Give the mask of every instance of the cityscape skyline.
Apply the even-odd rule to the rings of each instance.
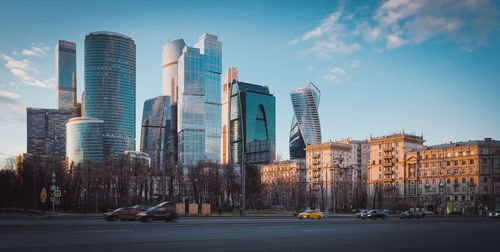
[[[263,49],[254,56],[238,47],[241,41],[233,38],[237,33],[229,31],[229,27],[207,29],[210,23],[193,28],[193,24],[189,24],[171,33],[151,29],[141,33],[138,28],[127,30],[126,25],[113,23],[109,28],[91,29],[86,25],[70,32],[60,30],[54,33],[43,31],[37,34],[46,33],[37,41],[14,43],[15,39],[20,40],[33,39],[10,29],[0,43],[0,94],[2,141],[0,153],[15,155],[26,151],[25,119],[26,107],[56,108],[55,83],[54,58],[50,57],[54,49],[49,46],[60,39],[76,42],[78,55],[83,55],[83,37],[94,30],[104,30],[117,31],[131,36],[137,44],[137,75],[136,122],[141,122],[143,104],[145,100],[160,95],[162,86],[161,51],[166,39],[143,39],[144,34],[166,37],[182,37],[189,41],[205,32],[215,34],[224,45],[222,69],[236,64],[243,74],[240,78],[262,85],[267,85],[276,98],[277,125],[288,125],[293,115],[288,95],[290,90],[310,79],[322,89],[322,105],[319,110],[322,125],[323,141],[348,137],[355,139],[365,139],[372,135],[383,135],[402,130],[424,135],[429,144],[482,138],[486,137],[499,138],[499,118],[494,116],[500,103],[498,82],[495,78],[495,67],[500,55],[495,49],[499,43],[498,28],[493,28],[486,34],[484,43],[458,42],[444,36],[450,34],[427,34],[419,43],[419,38],[396,38],[392,35],[387,36],[387,45],[353,42],[348,46],[343,36],[335,36],[335,32],[349,21],[349,13],[363,15],[356,11],[358,7],[318,3],[310,8],[315,10],[316,17],[301,16],[305,23],[291,32],[279,32],[263,40],[271,41],[271,49]],[[277,130],[277,154],[287,158],[289,132]],[[77,57],[78,98],[86,84],[83,80],[83,57]],[[253,11],[268,18],[269,12],[263,9],[267,7],[276,10],[278,3],[260,3]],[[259,60],[267,55],[282,60],[271,59],[268,66],[258,66]],[[140,125],[135,124],[136,151],[139,145]],[[476,6],[478,11],[485,11],[485,7],[498,7],[485,0],[484,6]],[[262,41],[257,41],[255,45],[243,44],[245,49],[260,48]],[[383,12],[384,4],[372,6],[374,12]],[[278,16],[290,17],[298,11],[293,8],[289,14],[280,12]],[[270,31],[265,28],[263,32],[249,31],[253,36]],[[154,56],[156,64],[147,64],[148,58]],[[412,59],[407,61],[399,59],[407,56]],[[254,28],[263,27],[258,21]],[[152,48],[141,53],[145,46]],[[498,15],[494,14],[493,21],[497,21]],[[236,20],[234,24],[241,24],[242,20]],[[310,49],[308,44],[315,39]],[[193,30],[180,31],[188,27]],[[327,69],[321,69],[323,65],[328,65]],[[419,18],[406,17],[415,21]],[[319,10],[321,6],[329,10]],[[134,5],[129,3],[127,10]],[[459,19],[459,13],[453,13]]]

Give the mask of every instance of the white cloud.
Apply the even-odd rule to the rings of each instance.
[[[31,66],[31,62],[25,59],[21,60],[17,60],[4,54],[0,54],[0,58],[6,62],[5,65],[9,70],[12,75],[16,77],[25,84],[31,86],[45,88],[53,88],[55,85],[55,78],[47,79],[39,79],[34,75],[39,72],[37,69]]]
[[[323,76],[323,79],[326,81],[331,82],[337,84],[341,83],[340,77],[346,75],[347,73],[345,70],[339,67],[334,67],[330,69],[328,73]]]
[[[22,50],[22,54],[26,56],[37,56],[39,57],[44,56],[46,55],[46,51],[43,49],[38,47],[32,46],[32,47],[28,49],[24,49]]]
[[[24,104],[20,101],[20,97],[18,94],[6,91],[0,90],[0,108],[2,108],[2,111],[11,112],[0,116],[0,121],[7,122],[12,122],[21,121],[24,117],[26,112],[26,108]]]
[[[354,69],[354,68],[358,68],[360,66],[361,62],[358,60],[355,59],[349,62],[346,62],[345,61],[344,66]]]
[[[488,38],[494,30],[498,28],[499,12],[493,0],[381,0],[373,11],[366,8],[357,8],[351,12],[344,11],[342,7],[332,12],[315,27],[289,42],[289,46],[309,42],[309,52],[320,58],[330,58],[336,54],[349,54],[363,49],[363,43],[374,45],[376,50],[399,48],[406,45],[422,44],[428,42],[449,43],[456,44],[459,49],[466,51],[471,51],[488,43]]]

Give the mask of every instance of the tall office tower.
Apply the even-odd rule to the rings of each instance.
[[[231,67],[227,69],[227,72],[224,78],[223,85],[222,110],[222,125],[221,154],[221,158],[220,162],[223,164],[230,164],[230,147],[229,143],[230,143],[229,137],[230,115],[230,105],[232,85],[233,81],[238,81],[238,73],[236,67]]]
[[[171,124],[170,128],[172,155],[172,162],[177,165],[178,161],[178,146],[177,123],[177,108],[178,86],[178,60],[183,50],[186,45],[183,39],[177,39],[179,40],[170,41],[165,44],[163,48],[163,62],[162,66],[163,78],[163,95],[171,96],[170,97]]]
[[[172,104],[177,104],[176,108],[171,110],[178,116],[173,116],[171,120],[176,121],[177,127],[176,132],[178,140],[178,163],[182,166],[196,165],[200,161],[217,162],[220,157],[221,104],[220,89],[220,80],[222,57],[222,45],[216,36],[204,33],[194,47],[183,46],[181,53],[176,62],[174,60],[184,42],[180,40],[167,43],[164,48],[164,78],[164,93],[172,93]],[[174,71],[177,66],[177,84]]]
[[[171,123],[171,117],[170,96],[165,95],[149,99],[144,102],[142,122],[140,146],[140,151],[148,154],[151,159],[151,167],[157,172],[158,172],[166,168],[171,156],[171,133],[170,129]]]
[[[63,40],[58,40],[56,46],[55,53],[56,51],[56,74],[58,83],[57,98],[58,96],[57,105],[58,109],[63,109],[68,110],[72,109],[76,100],[76,94],[77,90],[76,83],[76,43]]]
[[[104,120],[103,127],[104,158],[111,157],[117,157],[123,154],[127,150],[135,150],[135,120],[136,80],[136,46],[133,39],[124,35],[112,32],[100,32],[89,33],[85,39],[85,79],[84,116]]]
[[[38,108],[27,108],[27,154],[44,155],[50,156],[53,155],[60,160],[64,160],[66,155],[65,148],[66,141],[65,132],[65,124],[72,116],[71,111],[67,110],[48,109]]]
[[[68,166],[82,164],[89,162],[94,163],[99,163],[103,161],[103,120],[90,118],[78,117],[70,119],[66,125],[66,134],[67,138],[66,147],[66,151],[69,163]]]
[[[291,159],[305,159],[305,149],[307,145],[321,143],[321,130],[318,110],[320,98],[320,91],[310,80],[305,87],[294,90],[291,93],[291,100],[292,102],[294,115],[292,121],[290,135],[290,141],[289,146]]]
[[[274,161],[276,149],[276,136],[275,123],[276,119],[275,112],[275,98],[269,91],[268,87],[238,81],[234,81],[231,87],[229,137],[230,141],[229,160],[230,164],[239,164],[242,160],[242,153],[245,153],[245,164],[266,164]]]

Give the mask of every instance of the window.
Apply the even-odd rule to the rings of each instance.
[[[487,163],[487,159],[485,158],[483,158],[483,165],[486,165]]]
[[[470,165],[473,165],[474,164],[474,160],[472,159],[470,159],[469,162]]]
[[[446,165],[449,166],[451,165],[450,161],[446,161]]]
[[[462,183],[466,183],[466,178],[462,178]]]
[[[456,166],[458,165],[458,161],[455,160],[454,163],[455,167]]]
[[[447,181],[447,184],[450,184],[450,179],[448,177],[446,181]]]

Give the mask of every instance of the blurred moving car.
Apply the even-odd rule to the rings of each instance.
[[[369,209],[366,209],[362,210],[356,213],[356,217],[359,218],[361,218],[362,215],[367,213],[371,210]]]
[[[378,218],[381,218],[385,220],[388,216],[388,215],[385,211],[381,210],[371,210],[366,213],[361,215],[361,219],[363,219],[363,220],[368,218],[374,220]]]
[[[402,213],[398,216],[402,219],[404,219],[419,218],[424,217],[422,213],[423,212],[417,211],[406,211]]]
[[[176,212],[175,204],[172,202],[164,202],[149,208],[145,211],[140,212],[136,215],[136,219],[141,221],[144,222],[150,222],[154,220],[163,220],[168,222],[169,221],[175,222],[178,218],[178,216]]]
[[[489,213],[489,218],[500,218],[500,210],[494,210]]]
[[[135,220],[136,214],[140,212],[142,212],[141,211],[138,206],[130,207],[126,207],[118,208],[113,211],[104,213],[104,217],[107,221],[126,220]]]
[[[319,219],[323,218],[323,214],[318,210],[307,210],[303,212],[299,214],[298,213],[298,218],[301,219]]]

